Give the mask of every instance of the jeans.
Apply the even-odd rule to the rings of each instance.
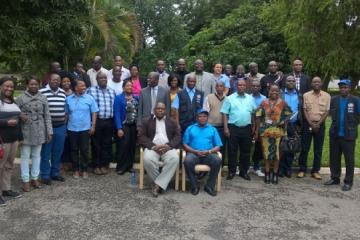
[[[299,160],[300,171],[305,172],[307,171],[307,160],[312,140],[313,138],[314,140],[314,155],[313,166],[311,171],[312,173],[320,171],[322,154],[324,140],[325,134],[325,125],[324,123],[320,125],[320,130],[316,133],[315,133],[309,130],[310,126],[307,122],[308,121],[304,121],[303,124],[301,141],[302,147],[300,155]]]
[[[61,159],[63,151],[65,139],[66,131],[66,126],[64,125],[62,126],[53,128],[53,135],[52,140],[48,143],[43,144],[41,151],[40,173],[42,180],[47,180],[51,177],[55,177],[60,175],[60,169]]]
[[[242,127],[239,127],[229,123],[229,128],[230,134],[228,148],[229,158],[228,166],[229,164],[229,173],[235,174],[236,172],[237,160],[238,148],[240,148],[240,157],[239,161],[240,169],[240,173],[246,174],[248,172],[250,161],[250,152],[252,141],[251,127],[250,125]]]
[[[208,179],[206,184],[209,188],[214,189],[216,181],[221,165],[221,160],[215,152],[215,154],[211,154],[205,157],[199,157],[192,153],[187,153],[184,161],[184,165],[186,173],[191,185],[192,190],[193,189],[197,187],[197,179],[195,171],[195,165],[198,164],[205,164],[209,166],[210,167],[210,171]]]
[[[88,167],[89,159],[89,143],[90,137],[89,130],[85,130],[87,131],[82,131],[78,132],[68,131],[68,134],[70,143],[71,153],[71,157],[73,161],[73,171],[75,171],[86,172]],[[80,151],[80,155],[79,157],[79,153]]]
[[[23,182],[29,182],[30,178],[29,171],[29,164],[30,154],[31,156],[32,161],[31,168],[31,179],[33,180],[37,180],[39,176],[40,170],[40,163],[41,155],[40,157],[42,145],[31,145],[23,144],[21,147],[21,162],[20,166],[21,170],[21,177]]]

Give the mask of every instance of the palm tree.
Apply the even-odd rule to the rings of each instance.
[[[86,62],[90,61],[95,55],[101,55],[105,63],[111,64],[114,55],[120,55],[124,58],[126,62],[130,63],[135,54],[141,46],[141,31],[135,15],[133,12],[129,11],[125,4],[120,0],[91,0],[89,3],[90,10],[89,25],[84,27],[86,47],[84,52],[83,59]]]

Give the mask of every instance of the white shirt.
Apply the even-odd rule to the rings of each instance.
[[[168,143],[169,142],[166,131],[165,118],[167,117],[164,117],[160,120],[156,118],[156,130],[155,135],[153,141],[154,144],[159,145],[163,145]]]
[[[123,80],[122,80],[119,82],[114,82],[113,80],[109,80],[108,78],[107,88],[108,87],[114,90],[116,94],[117,95],[121,94],[123,91]]]
[[[121,81],[123,81],[123,80],[128,78],[132,75],[130,75],[130,71],[126,68],[122,66],[121,72],[122,71],[121,77]],[[108,74],[108,81],[113,79],[113,69],[111,69]]]
[[[99,85],[97,83],[96,77],[98,73],[99,72],[101,71],[102,72],[106,74],[107,76],[108,81],[109,81],[108,74],[109,76],[109,71],[106,69],[102,67],[98,70],[100,71],[97,71],[96,70],[92,68],[87,71],[87,73],[90,79],[91,85],[91,86],[95,86]]]

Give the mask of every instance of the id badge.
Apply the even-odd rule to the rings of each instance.
[[[273,122],[271,119],[268,119],[264,122],[267,122],[265,123],[271,125]]]

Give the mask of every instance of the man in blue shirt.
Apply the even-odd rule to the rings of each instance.
[[[190,182],[191,186],[191,193],[196,196],[199,192],[199,187],[197,181],[195,170],[195,164],[206,164],[211,168],[208,179],[204,189],[208,194],[212,196],[216,196],[215,185],[216,179],[218,175],[221,165],[221,160],[218,156],[217,153],[222,145],[221,140],[216,128],[207,123],[208,117],[208,112],[205,110],[199,110],[197,116],[197,123],[192,125],[187,128],[183,137],[183,143],[184,149],[187,153],[184,162],[185,170]]]
[[[299,128],[301,124],[300,120],[302,103],[302,96],[296,89],[296,81],[293,75],[288,75],[285,81],[285,87],[281,95],[282,99],[287,103],[293,113],[287,125],[287,135],[292,138],[296,133],[297,129]],[[292,153],[286,153],[281,156],[282,158],[280,162],[279,177],[285,177],[291,178],[292,174],[292,165],[295,155]]]
[[[344,154],[346,170],[346,174],[344,180],[344,184],[342,188],[343,191],[347,191],[351,190],[353,184],[354,168],[354,154],[357,136],[357,127],[360,122],[360,100],[359,98],[349,94],[351,87],[351,80],[344,79],[339,81],[340,96],[334,96],[331,100],[330,109],[330,113],[332,120],[332,124],[330,128],[330,163],[331,179],[324,184],[327,185],[336,185],[340,184],[341,168],[341,156]]]
[[[255,101],[251,95],[245,93],[246,89],[246,84],[245,80],[241,79],[237,81],[237,92],[226,98],[220,111],[223,115],[224,119],[224,132],[225,136],[229,137],[228,151],[229,155],[228,163],[229,167],[229,171],[227,179],[230,180],[235,176],[236,171],[237,153],[240,146],[240,157],[239,162],[240,166],[240,176],[246,180],[251,180],[248,174],[250,159],[250,151],[252,142],[252,138],[255,130],[253,122],[254,122],[254,118],[253,114],[256,109]]]
[[[256,175],[260,177],[264,177],[264,173],[261,171],[260,166],[260,160],[263,159],[262,153],[262,149],[261,144],[259,139],[255,141],[255,143],[254,150],[252,158],[253,164],[253,170],[255,174]],[[260,81],[256,80],[255,79],[252,83],[252,97],[253,97],[257,108],[259,107],[262,102],[262,101],[266,99],[266,97],[260,93],[261,87]]]
[[[75,93],[66,98],[66,102],[65,109],[68,117],[68,121],[67,128],[71,151],[71,155],[73,162],[74,178],[78,179],[81,175],[84,178],[88,178],[87,168],[88,166],[89,140],[90,136],[94,134],[96,125],[97,113],[99,110],[97,105],[94,99],[91,95],[85,93],[86,87],[84,80],[76,80]],[[79,151],[81,155],[81,159],[79,155]]]

